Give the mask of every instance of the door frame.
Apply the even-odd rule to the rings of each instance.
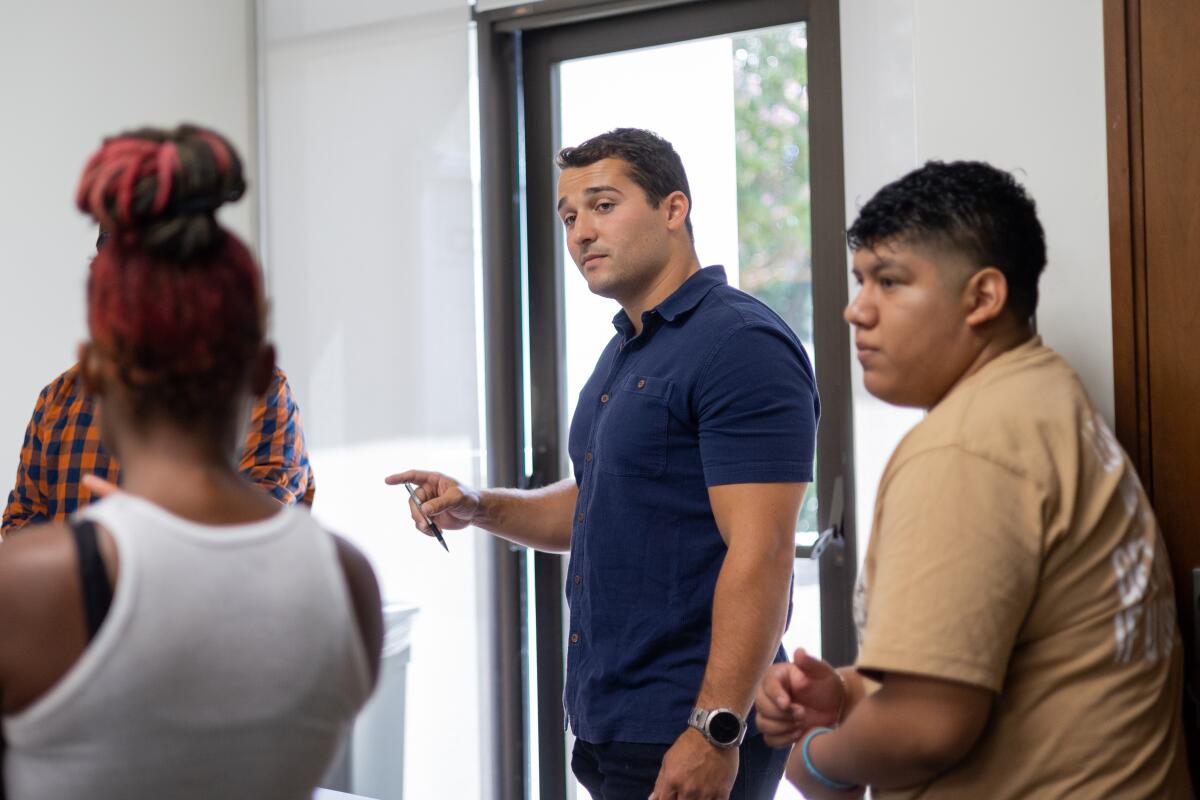
[[[851,664],[858,648],[852,620],[852,597],[857,568],[849,333],[840,315],[848,299],[838,3],[834,0],[607,0],[546,0],[475,14],[479,55],[483,239],[490,482],[498,486],[537,487],[564,477],[566,443],[563,296],[560,263],[561,234],[553,216],[556,64],[570,59],[802,22],[808,24],[808,71],[815,368],[822,397],[822,417],[817,435],[818,526],[836,530],[835,543],[821,554],[822,655],[835,664]],[[497,719],[497,797],[509,800],[528,795],[514,777],[524,778],[531,754],[523,751],[527,733],[525,671],[512,669],[526,655],[537,669],[538,782],[542,798],[566,797],[565,737],[547,733],[564,731],[562,696],[564,673],[563,561],[555,554],[524,554],[499,541],[493,551],[500,691],[521,693],[502,700]],[[535,630],[526,630],[515,601],[535,607]],[[532,555],[533,586],[526,586],[523,558]],[[840,509],[839,519],[829,519],[832,508]]]
[[[1200,25],[1200,12],[1183,3],[1143,4],[1142,0],[1105,0],[1103,9],[1115,415],[1116,436],[1133,462],[1158,517],[1171,562],[1185,655],[1184,723],[1192,775],[1200,775],[1200,546],[1195,527],[1194,483],[1200,478],[1196,459],[1182,459],[1171,449],[1191,446],[1197,427],[1188,412],[1200,399],[1178,390],[1178,374],[1189,367],[1191,319],[1178,326],[1186,310],[1161,305],[1165,293],[1186,298],[1200,286],[1191,265],[1193,260],[1180,211],[1195,208],[1200,194],[1185,170],[1196,163],[1179,164],[1171,153],[1189,146],[1172,136],[1186,137],[1191,129],[1174,108],[1194,109],[1187,102],[1200,74],[1200,60],[1183,58],[1185,32]],[[1160,33],[1165,25],[1184,33],[1165,42]]]

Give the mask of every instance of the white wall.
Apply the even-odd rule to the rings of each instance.
[[[1034,197],[1047,237],[1049,263],[1041,281],[1038,326],[1047,343],[1061,352],[1080,373],[1094,401],[1111,423],[1114,414],[1101,5],[1093,0],[1009,0],[841,0],[841,33],[847,222],[879,187],[930,159],[982,159],[1014,172]],[[856,362],[853,368],[858,518],[861,545],[869,528],[876,482],[896,441],[920,416],[918,412],[890,409],[861,389],[861,373]]]
[[[263,0],[265,218],[263,228],[275,336],[281,362],[301,400],[309,448],[337,447],[389,437],[458,434],[463,418],[476,419],[474,386],[473,242],[468,110],[468,7],[459,0],[438,0],[442,10],[419,13],[394,4],[390,9],[372,0],[347,0],[316,15],[301,0]],[[444,369],[463,379],[453,392],[436,380]],[[420,346],[425,337],[437,337],[438,349]],[[449,354],[460,360],[448,367]]]
[[[244,156],[248,178],[255,176],[255,90],[252,4],[246,0],[106,0],[102,2],[0,0],[0,113],[3,125],[0,152],[0,242],[4,242],[4,264],[0,279],[0,340],[6,343],[6,376],[0,398],[0,501],[7,495],[23,436],[38,390],[74,361],[75,347],[85,334],[84,280],[96,230],[74,206],[74,192],[83,163],[105,135],[145,124],[172,126],[184,120],[208,125],[227,135]],[[224,221],[252,242],[257,238],[254,191],[223,215]]]
[[[981,159],[1015,172],[1034,197],[1048,237],[1049,263],[1042,280],[1038,324],[1043,337],[1075,366],[1106,418],[1113,418],[1113,380],[1108,235],[1102,8],[1093,0],[1009,0],[842,0],[842,48],[847,204],[848,221],[880,185],[929,159]]]
[[[1047,237],[1048,265],[1041,282],[1038,327],[1046,342],[1063,354],[1081,375],[1091,395],[1111,425],[1113,418],[1113,379],[1102,7],[1096,0],[1007,0],[917,0],[914,5],[914,54],[917,159],[976,158],[1016,173],[1035,199]]]
[[[844,0],[841,6],[842,81],[846,219],[849,225],[859,210],[881,186],[914,168],[917,164],[912,2],[899,0]],[[854,429],[855,498],[859,557],[864,557],[872,518],[877,484],[889,457],[901,438],[921,417],[921,411],[893,407],[873,397],[864,389],[860,364],[851,357],[851,377]],[[847,274],[851,296],[857,288]]]
[[[490,590],[486,538],[476,531],[447,531],[448,553],[413,529],[403,488],[383,485],[383,476],[410,468],[436,469],[477,485],[481,471],[476,311],[475,219],[472,162],[470,19],[465,0],[422,0],[410,4],[377,0],[260,0],[264,186],[263,233],[278,352],[299,399],[317,484],[313,516],[360,545],[376,569],[386,601],[416,605],[407,673],[407,711],[403,727],[395,709],[374,709],[391,727],[369,744],[356,740],[354,749],[404,747],[403,778],[355,766],[352,790],[372,798],[481,797],[490,773],[492,699],[488,670]]]

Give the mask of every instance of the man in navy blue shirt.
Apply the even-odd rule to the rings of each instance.
[[[779,641],[789,612],[795,525],[804,493],[811,479],[819,404],[810,361],[792,330],[761,302],[727,285],[722,267],[701,268],[692,240],[689,187],[681,161],[669,143],[646,131],[619,128],[559,153],[558,214],[566,230],[568,250],[592,292],[619,302],[615,333],[580,395],[568,438],[574,476],[538,490],[471,489],[438,472],[411,471],[391,476],[388,483],[415,482],[424,513],[446,530],[473,525],[528,547],[571,554],[567,583],[570,610],[565,708],[575,736],[572,770],[596,799],[773,797],[787,753],[767,747],[749,715],[756,685],[772,661],[785,660]],[[413,519],[426,534],[429,528],[413,503]]]

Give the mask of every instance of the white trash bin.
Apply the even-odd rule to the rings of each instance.
[[[378,682],[373,695],[355,722],[350,736],[322,784],[327,788],[361,795],[378,800],[403,800],[404,782],[406,685],[406,668],[410,658],[412,620],[418,611],[417,605],[389,604],[383,608],[384,640]]]
[[[411,656],[411,631],[413,619],[419,610],[416,605],[390,604],[383,609],[384,641],[378,684],[372,697],[360,715],[354,727],[350,752],[351,792],[380,800],[403,800],[404,778],[406,688],[406,668]]]

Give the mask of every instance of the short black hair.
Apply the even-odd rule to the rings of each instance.
[[[1008,282],[1008,309],[1024,323],[1032,319],[1038,304],[1038,281],[1047,261],[1043,228],[1038,220],[1034,202],[1011,174],[980,161],[930,162],[880,189],[862,209],[846,234],[851,250],[871,249],[894,239],[914,246],[927,245],[946,247],[967,257],[976,268],[997,267]]]
[[[589,139],[577,146],[564,148],[557,154],[555,162],[560,169],[584,167],[607,158],[620,159],[628,164],[631,179],[644,191],[651,206],[657,208],[663,199],[675,191],[681,191],[689,201],[689,208],[685,223],[689,237],[694,239],[691,219],[691,195],[688,180],[681,160],[671,143],[651,131],[635,128],[618,128]]]

